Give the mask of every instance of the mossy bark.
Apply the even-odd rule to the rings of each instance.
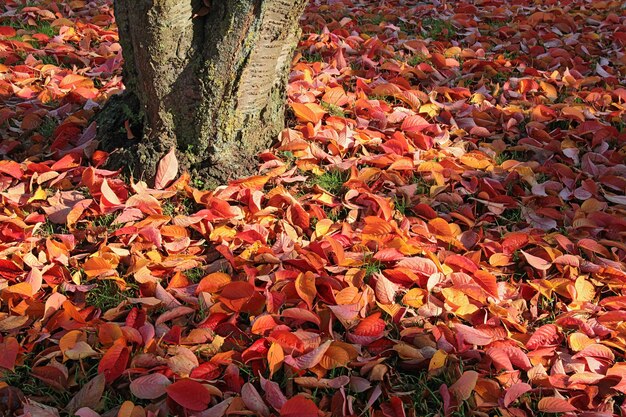
[[[308,0],[115,0],[115,11],[124,57],[124,80],[127,90],[124,96],[131,103],[138,102],[137,118],[142,122],[141,138],[136,141],[128,140],[125,144],[132,144],[115,161],[132,166],[133,173],[148,178],[153,176],[158,162],[162,155],[175,146],[180,164],[207,182],[222,183],[229,179],[252,173],[256,167],[256,155],[270,144],[284,126],[285,89],[292,56],[300,35],[299,19]],[[100,117],[103,127],[120,117],[120,101],[126,100],[118,98],[116,105],[106,106]],[[119,143],[107,140],[108,132],[101,130],[105,148],[117,147]]]

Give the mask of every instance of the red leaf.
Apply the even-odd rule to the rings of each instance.
[[[6,337],[0,345],[0,352],[3,352],[0,356],[0,368],[3,368],[13,370],[14,368],[17,357],[20,347],[19,342],[13,337]]]
[[[247,383],[243,385],[241,392],[241,396],[245,405],[248,409],[257,413],[263,416],[267,416],[271,413],[269,409],[263,400],[255,387],[251,383]]]
[[[216,364],[212,362],[207,361],[194,368],[191,372],[189,377],[196,379],[200,379],[209,381],[217,379],[221,374],[221,368]]]
[[[209,392],[201,383],[188,379],[182,379],[166,387],[166,391],[169,397],[184,408],[194,411],[201,411],[206,409],[210,403],[211,397]]]
[[[119,198],[115,193],[109,186],[106,178],[104,178],[101,185],[100,189],[101,193],[106,205],[113,205],[113,206],[122,204]]]
[[[155,189],[164,189],[169,183],[175,179],[178,173],[178,162],[175,153],[175,148],[173,147],[159,162],[156,174],[155,181]]]
[[[450,386],[449,390],[459,401],[463,401],[468,400],[475,387],[478,380],[478,376],[479,374],[475,371],[465,371],[461,376],[452,386]]]
[[[309,369],[315,366],[321,361],[332,342],[329,340],[315,349],[295,359],[290,355],[284,358],[285,363],[295,368],[300,370],[304,370]]]
[[[549,269],[551,267],[552,263],[547,261],[544,259],[533,255],[526,252],[522,250],[520,250],[520,251],[524,256],[529,265],[531,265],[533,268],[545,271]]]
[[[15,37],[17,32],[16,31],[15,29],[9,26],[0,26],[0,36],[7,37]]]
[[[386,325],[384,320],[380,319],[381,313],[377,312],[373,314],[360,321],[354,330],[353,334],[360,336],[368,336],[377,337],[382,336]]]
[[[108,384],[120,377],[126,368],[130,355],[130,349],[127,347],[124,339],[120,338],[115,342],[113,346],[109,348],[101,360],[98,367],[98,372],[104,374]]]
[[[165,394],[166,392],[166,388],[172,383],[165,375],[158,373],[151,374],[142,376],[134,380],[130,384],[130,392],[136,397],[142,399],[155,399]]]
[[[18,163],[14,161],[2,160],[0,162],[0,173],[4,173],[9,175],[17,179],[21,179],[23,175],[22,169]]]
[[[507,390],[503,401],[504,407],[507,407],[525,393],[531,390],[533,388],[529,384],[523,383],[514,384]]]
[[[457,333],[461,335],[466,343],[474,345],[487,345],[493,342],[493,337],[486,333],[480,330],[458,323],[453,325]]]
[[[546,324],[535,331],[535,332],[526,343],[526,347],[530,350],[533,350],[539,347],[555,342],[559,337],[558,333],[558,329],[556,325],[552,324]]]
[[[410,258],[406,258],[399,261],[395,266],[402,268],[406,268],[412,271],[428,277],[437,272],[438,272],[436,264],[431,260],[426,258],[416,257],[412,257]]]
[[[495,297],[498,297],[498,289],[496,277],[486,271],[482,270],[476,270],[474,273],[474,281],[479,285],[489,294]]]
[[[307,399],[301,395],[297,395],[288,400],[282,407],[280,411],[280,417],[318,417],[319,410],[315,403],[311,400]]]

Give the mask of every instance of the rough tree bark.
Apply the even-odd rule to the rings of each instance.
[[[130,167],[135,174],[142,172],[144,177],[152,177],[159,158],[174,146],[181,164],[195,174],[214,184],[252,172],[256,167],[255,156],[275,139],[284,125],[285,88],[293,52],[300,36],[299,19],[308,0],[115,0],[115,12],[124,58],[124,82],[128,92],[112,101],[103,111],[100,120],[106,148],[120,145],[114,141],[106,145],[106,129],[132,116],[137,105],[139,112],[134,121],[143,126],[142,137],[113,160],[119,163],[135,165]]]

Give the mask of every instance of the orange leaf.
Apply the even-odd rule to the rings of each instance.
[[[93,88],[94,86],[93,82],[91,79],[75,74],[68,74],[63,78],[59,84],[59,87],[63,89],[79,88]]]
[[[360,321],[354,330],[354,334],[361,336],[370,336],[377,337],[382,335],[385,329],[386,324],[384,320],[380,319],[381,313],[377,312]]]
[[[284,352],[281,346],[277,343],[272,343],[268,351],[267,357],[269,366],[270,374],[271,379],[272,375],[280,369],[280,367],[284,360]]]
[[[231,278],[229,275],[222,272],[216,272],[208,275],[203,278],[199,283],[196,289],[196,294],[203,292],[214,293],[218,291],[226,285],[231,282]]]
[[[343,87],[339,86],[338,87],[334,87],[326,91],[321,100],[332,105],[340,107],[348,103],[348,98]]]
[[[313,401],[308,399],[301,395],[297,395],[288,400],[280,409],[280,417],[318,417],[319,409]]]
[[[312,309],[314,300],[317,294],[316,283],[315,275],[312,272],[308,271],[307,272],[299,275],[296,279],[295,283],[296,291],[301,299],[305,301],[310,309]]]
[[[310,122],[316,124],[321,120],[326,113],[326,110],[319,105],[315,103],[292,103],[291,106],[297,118],[305,122]]]
[[[577,408],[568,402],[567,400],[555,397],[543,397],[538,403],[538,410],[542,412],[551,413],[563,413],[568,412],[577,411]]]
[[[474,273],[474,280],[489,294],[495,297],[498,297],[498,289],[496,277],[486,271],[482,270],[476,270]]]

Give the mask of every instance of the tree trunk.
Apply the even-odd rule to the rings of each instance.
[[[144,177],[152,177],[159,158],[175,146],[179,163],[209,183],[218,184],[237,176],[249,174],[257,167],[255,156],[275,139],[284,125],[285,87],[293,53],[300,36],[299,19],[308,0],[115,0],[115,12],[124,58],[124,80],[127,90],[126,96],[135,96],[139,104],[139,118],[143,125],[142,136],[127,154],[134,154],[135,165],[130,171],[142,172]],[[110,113],[103,109],[104,117],[120,118],[120,112],[129,113],[113,103]]]

